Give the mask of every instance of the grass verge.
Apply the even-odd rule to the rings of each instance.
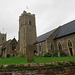
[[[49,63],[54,62],[67,61],[75,60],[75,56],[61,57],[43,57],[37,56],[39,57],[34,57],[34,62],[31,63]],[[0,65],[8,65],[19,64],[23,64],[27,63],[27,58],[21,57],[12,57],[10,58],[0,58]]]

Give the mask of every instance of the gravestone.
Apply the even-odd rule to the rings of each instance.
[[[58,57],[60,57],[60,51],[58,51]]]
[[[26,49],[27,47],[26,51],[27,49],[27,62],[34,62],[34,54],[33,45],[27,45]]]

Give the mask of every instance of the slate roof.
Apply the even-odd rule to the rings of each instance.
[[[75,33],[75,20],[74,20],[70,22],[60,27],[60,28],[55,37],[55,39],[68,35],[73,34],[71,33]]]
[[[17,40],[14,38],[11,40],[9,40],[7,41],[2,44],[2,49],[6,48],[13,40]]]
[[[5,42],[2,44],[2,49],[7,47],[8,45],[11,41],[12,40],[9,40]]]
[[[60,27],[60,28],[55,36],[54,40],[55,39],[68,35],[69,35],[73,33],[75,33],[75,20],[74,20],[70,22]],[[46,40],[57,28],[44,34],[38,37],[37,36],[37,41],[33,44],[37,44],[38,43]]]
[[[52,30],[38,37],[37,38],[37,42],[35,43],[38,43],[46,40],[56,29],[55,29],[53,30]]]

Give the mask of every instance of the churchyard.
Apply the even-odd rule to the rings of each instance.
[[[30,62],[33,63],[49,63],[54,62],[67,61],[75,60],[75,56],[71,56],[63,57],[47,57],[39,56],[35,56],[34,58],[34,62]],[[27,63],[27,58],[25,57],[12,57],[8,58],[0,58],[0,65],[6,65],[19,64],[27,64],[28,62]]]

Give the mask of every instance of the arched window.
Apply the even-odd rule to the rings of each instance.
[[[71,56],[73,56],[72,45],[71,41],[69,39],[68,41],[68,45]]]
[[[70,40],[68,40],[68,47],[71,48],[72,46],[72,44]]]
[[[30,20],[29,23],[30,26],[32,24]]]
[[[51,49],[53,53],[54,51],[54,46],[51,42]]]
[[[4,37],[2,37],[2,42],[4,39]]]
[[[60,41],[58,45],[60,51],[61,49],[62,51],[62,45],[61,47]]]
[[[39,51],[41,51],[41,45],[39,45]]]

